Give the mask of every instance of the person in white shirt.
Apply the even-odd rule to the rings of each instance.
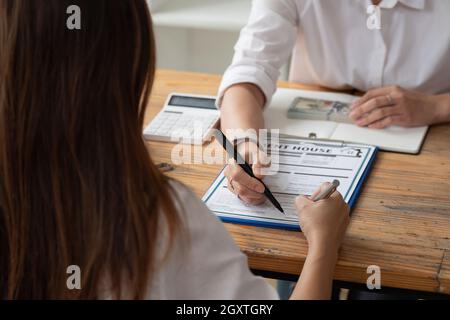
[[[34,1],[22,0],[0,0],[0,172],[0,298],[5,299],[197,299],[278,299],[277,292],[262,278],[250,273],[246,257],[235,244],[218,218],[187,188],[163,175],[152,161],[142,135],[146,110],[155,76],[156,51],[151,20],[145,0],[100,0],[79,2],[83,15],[81,30],[69,31],[65,29],[67,2],[59,0]],[[301,226],[309,245],[301,276],[291,299],[330,299],[333,274],[338,254],[349,220],[349,209],[339,192],[334,192],[329,199],[313,202],[308,198],[300,196],[295,200]]]
[[[254,0],[249,22],[243,29],[236,45],[232,64],[225,73],[218,95],[218,104],[220,108],[222,129],[259,129],[264,127],[262,114],[264,106],[268,105],[275,90],[280,68],[292,57],[290,72],[290,81],[321,86],[340,90],[353,89],[367,92],[352,105],[350,117],[358,126],[381,129],[393,125],[408,127],[450,122],[450,1],[442,0],[342,0],[338,1],[316,0]],[[235,188],[230,188],[244,201],[256,204],[264,201],[260,183],[244,174],[238,166],[228,166],[226,173],[228,181]],[[254,141],[246,141],[238,146],[242,153],[259,158],[264,156],[258,149]],[[366,12],[378,12],[372,8],[379,8],[379,29],[372,28],[368,20],[372,18]],[[261,165],[255,160],[254,169],[257,173]]]

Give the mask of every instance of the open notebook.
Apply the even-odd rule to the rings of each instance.
[[[294,100],[299,97],[312,99],[338,101],[346,103],[350,103],[358,97],[346,94],[289,89],[279,88],[274,96],[270,105],[265,111],[264,117],[267,129],[279,129],[281,134],[284,134],[301,137],[311,137],[311,134],[318,139],[324,139],[367,144],[377,146],[382,150],[407,153],[419,153],[424,139],[427,133],[428,127],[407,128],[393,127],[381,130],[362,128],[352,124],[324,121],[311,120],[291,119],[287,117],[289,108]]]

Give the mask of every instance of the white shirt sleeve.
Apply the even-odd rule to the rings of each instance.
[[[175,183],[175,190],[184,210],[181,214],[183,226],[181,233],[176,236],[174,244],[167,259],[159,271],[154,284],[152,298],[167,299],[205,299],[209,300],[222,299],[249,299],[266,300],[279,298],[275,289],[262,278],[252,274],[248,266],[247,258],[238,248],[222,224],[192,192],[182,185]]]
[[[297,6],[296,1],[292,0],[254,0],[248,23],[242,30],[238,41],[235,47],[235,52],[232,63],[225,73],[219,90],[217,104],[220,107],[225,90],[234,84],[243,83],[252,83],[258,86],[263,92],[266,98],[267,104],[276,90],[276,83],[280,74],[280,68],[287,62],[290,55],[296,42],[296,37],[298,21]]]

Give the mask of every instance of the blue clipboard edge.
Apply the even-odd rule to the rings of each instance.
[[[293,225],[278,223],[274,223],[262,221],[255,221],[244,219],[230,218],[216,215],[222,222],[229,223],[244,225],[251,226],[262,227],[279,229],[283,229],[293,231],[301,231],[300,227],[297,225]]]
[[[300,227],[292,225],[279,223],[275,223],[262,221],[255,221],[247,219],[235,218],[231,218],[218,215],[214,213],[213,214],[217,217],[224,223],[230,223],[251,226],[271,228],[282,229],[293,231],[301,231]],[[376,159],[380,149],[379,147],[375,147],[372,156],[367,165],[367,166],[358,183],[351,198],[349,200],[348,204],[350,208],[350,216],[361,193],[363,187],[367,179],[369,174],[372,170]],[[214,180],[215,181],[220,175],[224,169],[224,167]],[[206,195],[206,194],[202,197],[202,202]]]
[[[359,183],[355,189],[353,194],[348,203],[349,206],[351,211],[352,211],[355,205],[357,200],[359,197],[366,180],[367,180],[369,174],[372,170],[376,159],[379,152],[379,147],[375,147],[372,157],[369,161],[365,170],[363,174],[360,179]]]

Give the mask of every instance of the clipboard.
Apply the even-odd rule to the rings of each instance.
[[[235,201],[240,201],[237,197],[225,188],[226,181],[222,170],[206,192],[202,199],[212,212],[218,216],[223,222],[236,223],[240,224],[273,228],[278,228],[290,230],[300,230],[298,219],[294,219],[292,211],[290,217],[285,217],[273,215],[267,207],[267,202],[264,208],[254,207],[256,213],[252,213],[252,206],[243,205],[241,206]],[[351,210],[355,207],[364,185],[374,165],[379,149],[378,147],[360,144],[349,144],[344,142],[340,142],[321,139],[306,139],[283,135],[279,137],[283,141],[289,140],[318,145],[334,146],[332,148],[365,148],[361,157],[366,157],[359,161],[359,167],[351,171],[353,175],[351,179],[347,177],[348,179],[347,187],[338,190],[349,192],[343,195]],[[276,199],[286,201],[293,201],[294,195]],[[300,176],[307,173],[303,173],[303,168],[298,173]],[[311,174],[315,169],[305,170]],[[278,194],[274,192],[275,197],[283,197]],[[324,170],[332,170],[332,168],[325,167]],[[230,208],[226,208],[228,202],[230,202]],[[286,204],[282,204],[284,209],[286,209]],[[274,188],[269,184],[273,193]],[[320,178],[313,177],[316,181]],[[266,215],[266,210],[271,213]],[[341,168],[338,170],[350,170]],[[341,164],[347,161],[340,161]],[[328,182],[331,178],[326,178]],[[307,176],[302,179],[308,179]]]

